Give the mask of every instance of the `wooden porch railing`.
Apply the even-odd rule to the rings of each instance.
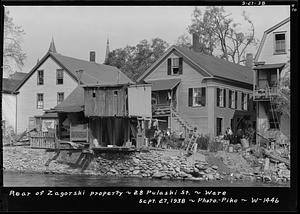
[[[277,86],[273,86],[275,87],[271,87],[259,88],[254,90],[254,100],[262,100],[269,99],[273,97],[278,95],[279,90]]]

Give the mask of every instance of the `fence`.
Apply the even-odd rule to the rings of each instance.
[[[33,148],[54,149],[58,149],[59,147],[59,143],[57,140],[55,133],[49,132],[38,132],[36,133],[32,133],[30,137],[30,147]]]

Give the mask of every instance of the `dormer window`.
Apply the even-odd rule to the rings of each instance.
[[[273,36],[275,36],[275,48],[274,53],[276,54],[285,53],[286,51],[286,38],[285,33],[277,33]]]
[[[182,58],[175,57],[173,58],[169,58],[168,61],[168,75],[178,75],[182,74]]]

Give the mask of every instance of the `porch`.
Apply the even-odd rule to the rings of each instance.
[[[254,76],[253,97],[254,101],[268,101],[272,98],[278,95],[279,91],[280,75],[281,71],[285,64],[283,63],[279,63],[281,64],[269,64],[257,65],[254,69]]]

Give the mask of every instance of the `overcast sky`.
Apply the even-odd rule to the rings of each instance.
[[[195,6],[98,6],[81,6],[77,7],[63,6],[55,7],[51,6],[9,6],[10,15],[13,19],[15,24],[22,26],[26,34],[24,35],[22,47],[27,56],[22,72],[29,72],[36,63],[37,59],[41,59],[47,52],[52,36],[54,39],[57,52],[64,55],[82,59],[89,60],[89,51],[92,50],[96,51],[96,62],[103,63],[105,53],[107,37],[110,41],[110,49],[122,48],[128,45],[135,45],[140,41],[144,39],[149,40],[153,38],[158,37],[166,41],[171,45],[174,44],[178,37],[187,31],[187,27],[191,22],[191,15]],[[235,22],[245,23],[241,17],[243,9],[253,22],[257,39],[261,40],[264,31],[286,18],[290,16],[290,11],[289,6],[276,6],[248,7],[233,6],[229,7],[224,7],[226,12],[230,13]]]

